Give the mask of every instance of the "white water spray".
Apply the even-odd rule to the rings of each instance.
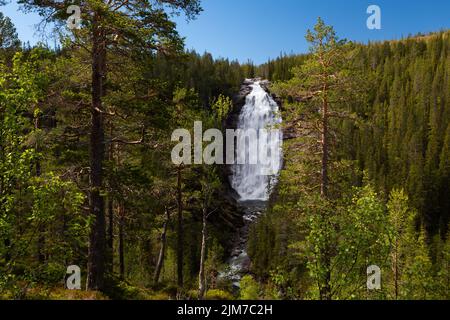
[[[251,93],[247,95],[245,104],[239,116],[238,129],[247,130],[251,129],[256,130],[258,136],[256,141],[248,141],[245,136],[238,138],[246,141],[241,141],[240,146],[236,152],[238,157],[250,158],[249,152],[253,150],[257,150],[259,160],[264,159],[269,160],[253,164],[237,164],[233,166],[231,179],[231,185],[241,198],[240,201],[255,200],[260,200],[264,201],[268,200],[271,191],[271,187],[275,184],[282,164],[282,154],[281,150],[282,142],[282,135],[281,130],[277,127],[282,121],[277,103],[273,99],[261,86],[260,82],[258,81],[250,85],[252,89]],[[258,144],[258,148],[250,148],[248,144],[254,144]],[[270,133],[265,135],[261,133],[265,131]]]

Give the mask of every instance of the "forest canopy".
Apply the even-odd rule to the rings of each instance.
[[[341,299],[450,299],[450,240],[449,234],[450,190],[450,31],[444,31],[389,41],[364,44],[341,40],[333,28],[320,19],[305,36],[311,48],[308,54],[282,55],[259,66],[186,50],[171,13],[182,13],[193,20],[202,10],[198,0],[118,1],[108,4],[100,0],[82,1],[82,27],[61,34],[60,45],[53,49],[41,43],[34,46],[21,44],[11,20],[0,12],[0,299]],[[249,230],[247,249],[251,262],[238,288],[222,274],[226,274],[236,235],[245,224],[243,210],[232,196],[227,165],[173,164],[171,133],[178,128],[193,128],[194,121],[202,121],[204,127],[226,131],[232,118],[241,110],[237,99],[244,80],[258,78],[270,80],[267,90],[279,105],[282,118],[284,164],[265,210]],[[21,6],[55,23],[65,24],[67,1],[20,1]],[[380,290],[367,291],[367,268],[373,264],[382,270],[383,282]],[[67,266],[80,266],[82,291],[67,290]]]

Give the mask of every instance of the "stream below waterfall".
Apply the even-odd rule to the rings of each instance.
[[[247,253],[247,245],[250,227],[265,210],[272,190],[276,184],[282,164],[282,134],[281,129],[277,127],[282,121],[278,105],[271,96],[262,86],[259,79],[246,79],[251,91],[246,97],[245,103],[239,115],[237,129],[244,130],[256,130],[258,141],[253,141],[249,138],[244,136],[237,139],[243,139],[236,150],[235,154],[236,158],[240,156],[247,160],[251,157],[250,153],[256,151],[259,159],[257,163],[246,161],[242,164],[233,164],[230,179],[230,184],[239,197],[237,201],[238,209],[243,213],[244,225],[238,231],[235,237],[231,257],[228,262],[228,269],[219,276],[230,280],[235,288],[239,288],[242,276],[248,273],[250,268],[250,259]],[[260,133],[265,130],[272,130],[270,136]],[[251,148],[252,145],[258,144],[257,149]],[[259,161],[263,158],[270,161]]]

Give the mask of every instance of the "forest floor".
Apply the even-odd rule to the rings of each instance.
[[[169,287],[161,289],[155,289],[133,286],[125,282],[118,282],[112,287],[106,288],[105,293],[98,291],[76,290],[71,290],[59,287],[51,287],[38,285],[32,286],[22,286],[6,292],[0,293],[0,300],[176,300],[178,295],[175,287]],[[237,299],[231,293],[221,290],[214,289],[208,291],[205,297],[206,300],[232,300]],[[188,290],[182,294],[184,299],[193,300],[197,300],[197,290]]]

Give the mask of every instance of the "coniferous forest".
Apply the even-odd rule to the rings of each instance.
[[[319,17],[305,36],[310,50],[300,54],[283,54],[262,64],[227,59],[187,49],[172,17],[175,12],[193,20],[203,13],[200,0],[116,1],[54,1],[18,0],[23,12],[38,13],[58,31],[58,46],[22,43],[10,18],[0,13],[0,299],[241,300],[449,300],[450,292],[450,30],[408,36],[401,39],[362,43],[350,41]],[[224,133],[235,125],[249,92],[247,81],[264,82],[264,89],[280,108],[276,114],[284,120],[276,127],[283,132],[282,166],[256,219],[249,224],[244,218],[247,207],[240,201],[229,178],[234,169],[222,160],[211,163],[197,161],[173,162],[173,150],[179,141],[173,138],[174,131],[183,127],[194,138],[194,122],[202,121],[203,131],[212,128]],[[246,262],[237,282],[229,275],[236,244],[245,241]],[[81,8],[81,22],[77,28],[66,29],[67,7],[73,3]],[[381,271],[381,285],[369,288],[372,271]],[[203,150],[214,139],[199,141]],[[183,156],[193,150],[183,148]]]

